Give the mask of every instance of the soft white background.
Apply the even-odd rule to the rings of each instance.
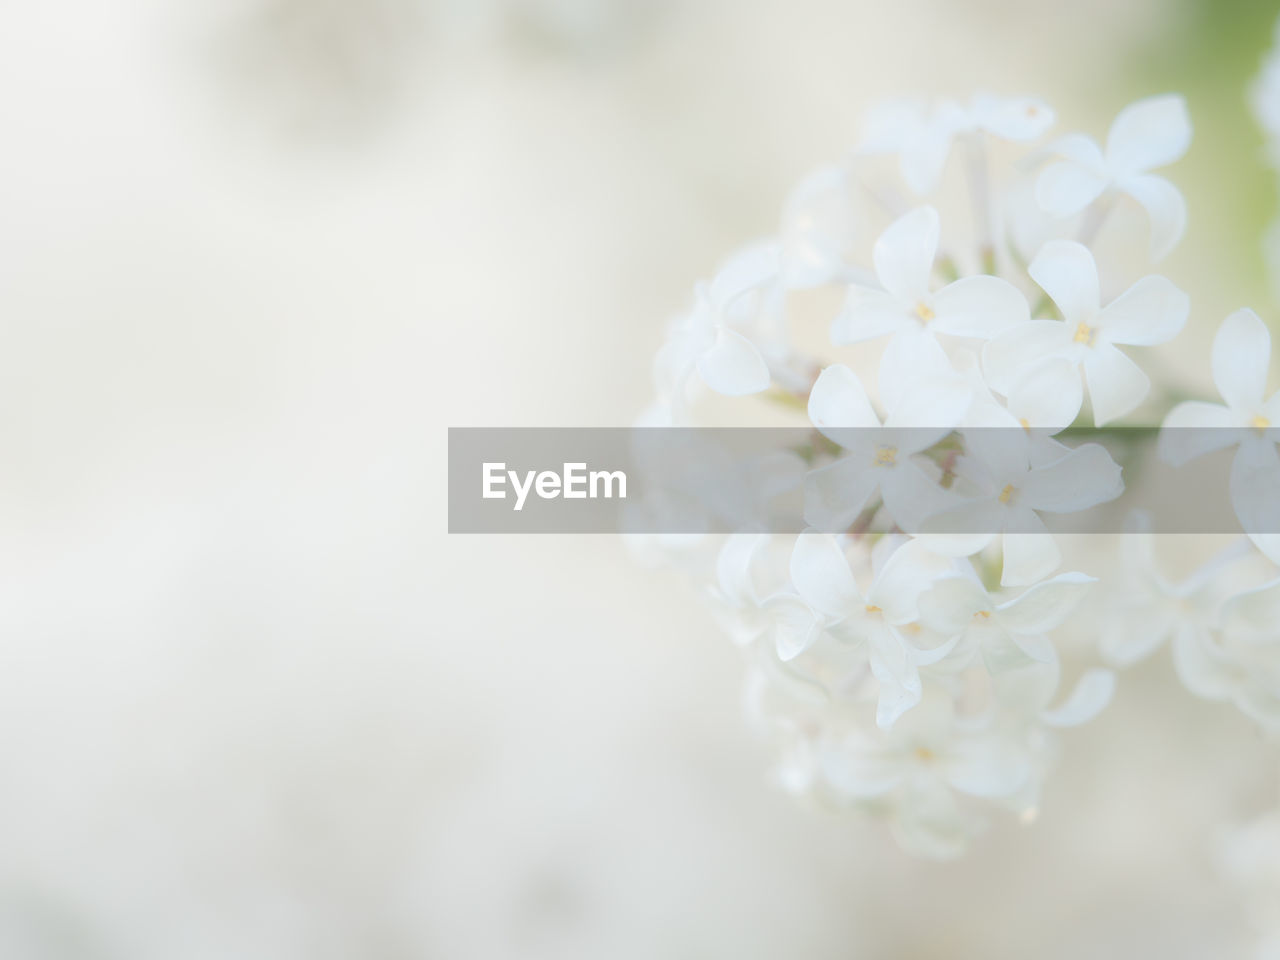
[[[449,538],[445,533],[445,427],[468,425],[624,425],[648,400],[650,358],[667,319],[724,251],[770,229],[788,183],[852,146],[862,108],[886,93],[989,89],[1040,94],[1096,133],[1136,89],[1122,78],[1129,49],[1158,42],[1174,10],[1148,3],[738,2],[303,0],[11,4],[0,20],[0,956],[148,960],[476,957],[1197,957],[1230,955],[1244,935],[1237,898],[1210,871],[1210,824],[1254,814],[1272,798],[1274,763],[1246,721],[1177,695],[1163,659],[1125,678],[1118,707],[1069,739],[1036,826],[999,825],[969,859],[945,866],[908,861],[879,827],[802,810],[770,785],[767,754],[740,720],[740,661],[697,598],[670,575],[637,566],[613,538]],[[1237,300],[1212,238],[1193,236],[1164,269],[1197,297],[1188,359]]]

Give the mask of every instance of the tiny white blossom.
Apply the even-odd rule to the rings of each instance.
[[[872,253],[880,289],[855,285],[851,287],[843,309],[832,325],[832,341],[838,344],[854,343],[883,336],[923,330],[928,333],[987,339],[1029,317],[1026,300],[1016,288],[998,277],[983,275],[964,277],[934,291],[930,279],[939,242],[940,229],[938,213],[932,206],[922,206],[896,220],[878,237]]]
[[[1150,388],[1149,378],[1117,345],[1152,346],[1170,341],[1182,330],[1189,312],[1189,297],[1162,276],[1150,275],[1139,280],[1107,305],[1102,307],[1097,269],[1092,253],[1085,246],[1068,240],[1046,243],[1027,270],[1058,307],[1064,320],[1032,320],[1015,326],[989,342],[983,352],[983,369],[993,389],[1007,396],[1014,394],[1026,378],[1039,378],[1038,389],[1054,391],[1064,398],[1063,405],[1079,410],[1083,397],[1078,370],[1083,369],[1093,407],[1095,424],[1100,426],[1130,412],[1142,402]],[[1066,360],[1069,364],[1043,362],[1054,358]]]
[[[1036,184],[1037,201],[1048,212],[1060,218],[1076,214],[1109,191],[1128,195],[1146,209],[1151,225],[1151,259],[1160,260],[1177,244],[1186,227],[1186,204],[1179,190],[1166,179],[1149,172],[1179,160],[1189,147],[1192,131],[1184,98],[1171,94],[1147,98],[1125,107],[1112,123],[1104,152],[1094,140],[1082,134],[1068,135],[1045,149],[1064,158],[1045,167]]]
[[[1002,140],[1027,141],[1038,139],[1055,121],[1053,110],[1041,101],[1030,98],[1001,98],[979,93],[965,105],[953,100],[944,100],[931,107],[917,100],[890,101],[873,110],[867,120],[859,150],[864,154],[897,153],[903,178],[914,192],[922,195],[931,193],[937,186],[955,138],[967,135],[988,134]]]

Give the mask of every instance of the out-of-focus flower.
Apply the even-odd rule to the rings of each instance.
[[[1082,134],[1069,135],[1048,146],[1045,151],[1064,158],[1047,166],[1039,176],[1035,193],[1041,206],[1054,216],[1065,217],[1078,213],[1109,192],[1125,194],[1139,203],[1147,212],[1151,226],[1150,258],[1160,261],[1180,240],[1186,225],[1186,205],[1181,193],[1169,180],[1149,172],[1180,160],[1190,145],[1192,128],[1183,97],[1171,94],[1148,98],[1129,105],[1115,118],[1108,134],[1105,151],[1091,138]]]
[[[929,194],[936,188],[956,138],[986,134],[1004,140],[1024,142],[1037,139],[1053,125],[1055,116],[1051,108],[1041,101],[1030,98],[1002,98],[979,93],[965,105],[953,100],[944,100],[931,106],[918,100],[898,100],[885,103],[871,112],[864,127],[859,152],[866,154],[896,153],[903,178],[917,194]]]

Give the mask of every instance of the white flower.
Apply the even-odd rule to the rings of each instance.
[[[935,444],[957,425],[970,395],[969,387],[959,380],[941,380],[903,396],[882,426],[859,379],[847,366],[835,365],[824,369],[812,388],[808,404],[809,418],[823,434],[846,450],[834,464],[811,471],[805,479],[805,515],[807,523],[831,533],[845,529],[857,518],[877,489],[891,517],[905,530],[912,530],[934,507],[939,491],[912,456]]]
[[[985,133],[1004,140],[1029,141],[1040,137],[1054,122],[1054,112],[1041,101],[1029,98],[1001,98],[980,94],[973,97],[967,106],[949,100],[938,103],[931,109],[916,100],[890,101],[873,110],[867,119],[859,149],[864,154],[897,153],[902,177],[916,194],[927,194],[935,189],[950,153],[953,139],[959,136]]]
[[[1038,203],[1054,216],[1065,217],[1078,213],[1108,191],[1123,192],[1145,208],[1151,223],[1151,259],[1161,260],[1177,243],[1185,229],[1186,207],[1180,191],[1168,180],[1148,172],[1179,160],[1189,147],[1192,131],[1184,99],[1177,95],[1162,95],[1135,102],[1121,111],[1110,127],[1105,153],[1092,138],[1079,134],[1067,136],[1045,149],[1065,158],[1046,167],[1038,179],[1036,191]]]
[[[1026,742],[998,723],[975,724],[971,718],[957,717],[952,699],[941,689],[930,687],[922,703],[889,731],[855,729],[824,744],[819,756],[819,770],[837,796],[853,802],[888,804],[895,836],[905,848],[924,856],[949,857],[960,853],[982,823],[960,806],[956,795],[1011,801],[1019,797],[1032,778],[1034,767]]]
[[[1174,659],[1180,678],[1192,693],[1209,700],[1229,701],[1269,731],[1280,732],[1280,579],[1242,592],[1224,602],[1218,614],[1216,629],[1209,633],[1180,633],[1174,639]]]
[[[1230,492],[1234,510],[1248,534],[1272,535],[1280,533],[1280,459],[1275,446],[1280,437],[1280,390],[1264,400],[1264,395],[1271,354],[1271,339],[1266,327],[1254,312],[1244,308],[1228,316],[1215,336],[1211,357],[1214,383],[1226,404],[1216,404],[1193,401],[1179,404],[1165,418],[1160,437],[1160,455],[1176,467],[1210,451],[1239,446],[1231,467]]]
[[[1083,368],[1093,406],[1095,424],[1100,426],[1130,412],[1142,402],[1151,386],[1147,375],[1117,345],[1151,346],[1168,342],[1180,332],[1189,312],[1189,297],[1166,279],[1155,275],[1145,276],[1103,308],[1094,256],[1083,245],[1069,241],[1050,241],[1041,250],[1027,270],[1059,308],[1065,320],[1032,320],[1011,328],[988,343],[983,352],[983,369],[992,388],[1005,396],[1014,395],[1028,378],[1037,377],[1039,389],[1061,395],[1064,408],[1074,407],[1077,412],[1083,400],[1078,368]],[[1053,357],[1069,363],[1044,363]]]
[[[930,277],[939,242],[939,217],[934,207],[922,206],[896,220],[878,237],[872,253],[880,289],[852,286],[842,311],[832,325],[832,341],[838,344],[854,343],[886,335],[918,331],[987,339],[1030,316],[1024,296],[1008,282],[992,276],[981,275],[961,278],[933,292]]]
[[[992,597],[975,577],[963,575],[942,577],[920,595],[918,602],[921,624],[947,638],[959,638],[957,648],[947,659],[963,662],[980,653],[988,672],[995,674],[1032,662],[1050,663],[1057,657],[1047,634],[1066,620],[1095,579],[1080,573],[1066,573],[1032,587],[1016,597],[1002,601]]]
[[[798,537],[791,557],[790,572],[794,594],[778,594],[765,601],[765,608],[776,620],[775,634],[778,654],[783,661],[793,659],[811,646],[824,631],[845,644],[865,642],[871,671],[880,687],[876,722],[886,729],[921,699],[921,683],[918,667],[945,654],[946,650],[921,650],[906,641],[905,628],[917,619],[916,599],[931,579],[949,570],[950,562],[910,542],[898,547],[879,570],[865,596],[861,595],[839,540],[830,535],[807,531]]]
[[[984,548],[996,535],[1002,535],[1002,586],[1024,586],[1044,578],[1056,568],[1062,556],[1039,513],[1074,513],[1114,499],[1124,492],[1121,471],[1103,446],[1088,443],[1072,450],[1049,438],[1015,430],[1000,429],[965,431],[966,454],[957,459],[954,469],[974,495],[928,518],[923,525],[929,540],[935,550],[966,556]]]
[[[709,284],[698,286],[693,309],[674,324],[667,342],[655,359],[655,375],[661,392],[677,405],[682,401],[687,382],[695,371],[713,391],[732,396],[746,395],[766,390],[770,383],[770,370],[760,347],[746,335],[769,305],[752,304],[750,295],[768,287],[777,278],[779,250],[775,244],[761,244],[745,250],[729,260]]]

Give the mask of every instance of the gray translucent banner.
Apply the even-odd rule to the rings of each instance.
[[[453,533],[608,533],[671,534],[755,532],[795,533],[811,527],[826,531],[899,529],[911,533],[983,534],[1028,532],[1119,533],[1132,510],[1145,512],[1155,533],[1280,533],[1280,430],[1254,426],[1231,429],[1072,429],[1055,435],[1018,429],[828,428],[453,428],[449,430],[449,531]]]

